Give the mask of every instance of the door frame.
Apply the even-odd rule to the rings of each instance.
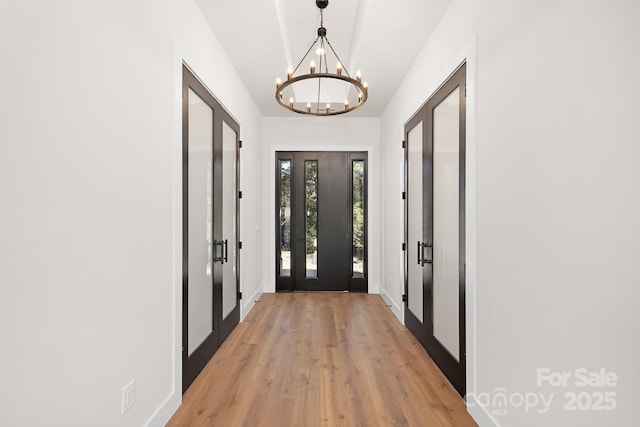
[[[273,230],[276,219],[276,190],[274,170],[277,159],[276,152],[305,152],[310,151],[319,152],[323,151],[350,152],[367,152],[367,167],[369,171],[367,185],[367,222],[369,231],[374,224],[379,224],[379,218],[376,213],[380,207],[380,183],[378,175],[372,177],[371,172],[378,169],[378,157],[375,148],[370,145],[337,145],[317,143],[304,146],[296,144],[272,144],[267,148],[269,155],[265,164],[266,172],[264,176],[269,178],[265,181],[265,191],[268,191],[268,209],[269,215],[264,218],[263,225],[266,229]],[[381,260],[379,251],[371,250],[373,246],[382,244],[381,236],[368,234],[366,257],[368,264],[368,294],[380,294],[380,270],[370,266],[380,265]],[[276,233],[270,231],[267,242],[268,260],[266,272],[269,279],[264,283],[264,293],[276,293],[276,271],[275,264],[276,250]]]
[[[301,276],[295,265],[301,261],[301,254],[293,251],[300,251],[299,243],[294,237],[296,227],[301,227],[302,219],[294,214],[304,210],[299,197],[302,190],[298,185],[301,181],[300,173],[304,173],[304,163],[308,155],[328,163],[332,153],[344,154],[339,159],[345,162],[346,172],[344,177],[347,181],[344,197],[349,207],[345,225],[346,229],[345,236],[345,255],[345,266],[351,275],[347,278],[346,291],[353,292],[367,292],[369,279],[368,260],[369,240],[368,236],[369,222],[369,194],[368,187],[369,175],[368,152],[363,150],[352,151],[342,150],[277,150],[275,154],[275,160],[273,164],[275,196],[273,200],[274,206],[274,257],[273,257],[275,272],[273,279],[275,283],[275,291],[304,291],[304,285],[299,283],[296,287],[296,280],[300,280]],[[365,213],[364,226],[364,277],[353,277],[353,221],[353,164],[356,160],[364,163],[364,175],[363,184],[365,193],[363,206]],[[279,276],[280,270],[280,221],[279,190],[281,177],[280,172],[280,165],[281,161],[289,161],[291,165],[290,173],[291,177],[290,202],[292,209],[291,215],[290,234],[292,253],[289,276]],[[328,195],[326,185],[332,186],[327,182],[321,185],[318,181],[320,192],[324,188],[324,199]],[[331,202],[327,205],[325,201],[325,206],[331,206]],[[320,180],[323,175],[319,174]],[[323,168],[328,164],[324,163]]]

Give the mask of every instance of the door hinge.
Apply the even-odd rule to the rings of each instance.
[[[239,191],[238,194],[238,198],[242,199],[243,196],[242,191]]]
[[[402,142],[402,147],[403,149],[406,148],[406,142],[404,139]]]
[[[242,243],[240,240],[238,243],[238,249],[242,249]]]
[[[243,144],[242,140],[239,140],[239,148],[242,148]]]
[[[406,251],[406,243],[402,243],[402,251]]]
[[[405,200],[406,198],[406,192],[403,191],[402,194],[402,199]]]
[[[404,294],[402,296],[402,302],[407,302],[407,296],[408,295]]]
[[[238,299],[241,300],[242,298],[242,292],[238,292]]]

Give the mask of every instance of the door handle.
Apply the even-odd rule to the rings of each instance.
[[[420,241],[417,241],[417,261],[418,265],[422,265],[421,260],[421,251],[422,245]]]
[[[224,254],[224,241],[222,241],[214,240],[213,245],[213,249],[214,253],[213,262],[219,262],[223,265],[225,261]],[[221,253],[219,258],[216,256],[218,252],[217,247],[220,246]]]
[[[433,245],[429,242],[427,242],[422,244],[422,258],[421,265],[423,266],[426,264],[432,264],[433,262]],[[425,247],[431,249],[431,258],[429,259],[425,259],[424,252]]]
[[[228,262],[228,241],[226,238],[224,241],[224,262]]]

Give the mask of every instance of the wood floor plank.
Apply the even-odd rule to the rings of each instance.
[[[476,426],[458,395],[411,333],[397,321],[379,296],[363,294],[283,293],[264,295],[247,317],[231,334],[183,397],[183,403],[168,423],[168,427],[231,426],[299,427],[338,426],[413,426],[458,427]]]

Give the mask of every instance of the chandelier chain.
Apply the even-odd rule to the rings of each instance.
[[[311,46],[294,69],[292,72],[292,76],[296,72],[309,53],[317,43],[320,38],[320,36],[318,36]]]
[[[345,64],[342,61],[336,52],[333,48],[331,44],[327,38],[325,36],[324,40],[325,39],[329,47],[338,61],[341,65],[342,69],[347,75],[347,76],[351,78],[351,76],[347,69]]]
[[[321,83],[322,79],[318,79],[318,91],[316,107],[316,113],[319,113],[320,105],[321,87]]]

